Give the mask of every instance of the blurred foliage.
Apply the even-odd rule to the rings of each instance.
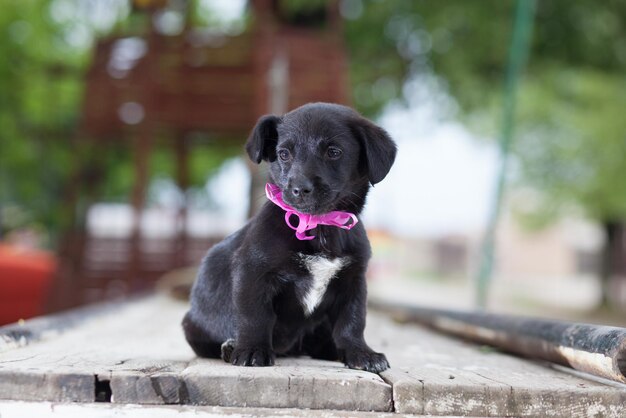
[[[86,61],[86,54],[77,52],[67,44],[72,41],[67,37],[63,27],[52,17],[50,1],[8,0],[3,3],[0,15],[0,94],[0,201],[1,219],[5,228],[16,228],[28,223],[47,223],[59,216],[58,205],[53,204],[61,194],[60,187],[71,171],[77,150],[67,145],[71,137],[76,121],[81,89],[80,75]],[[20,207],[25,211],[15,210]]]
[[[0,16],[0,180],[0,228],[14,228],[28,224],[57,230],[71,219],[64,204],[72,177],[95,175],[93,166],[106,174],[99,193],[109,200],[126,200],[132,184],[132,157],[127,147],[97,148],[88,139],[76,136],[84,77],[94,39],[112,33],[142,33],[150,21],[127,0],[3,0]],[[518,159],[517,182],[534,190],[525,195],[521,210],[541,221],[560,213],[563,207],[576,204],[597,220],[626,218],[626,146],[626,119],[622,115],[626,105],[626,2],[619,0],[552,0],[539,2],[529,64],[519,97],[517,137],[514,150]],[[402,99],[405,82],[422,74],[439,76],[445,89],[458,101],[461,117],[482,134],[493,136],[497,128],[502,82],[509,44],[514,1],[420,0],[341,0],[351,71],[355,107],[370,117],[377,115],[389,100]],[[197,186],[226,158],[237,151],[229,148],[219,152],[209,145],[193,148],[191,182]],[[220,22],[205,0],[191,0],[186,16],[192,26],[211,26]],[[173,176],[173,162],[161,140],[150,164],[156,177]],[[292,8],[323,4],[326,0],[282,2]],[[227,32],[238,33],[247,21],[245,16],[241,21],[230,23]],[[170,22],[181,17],[177,9],[166,15]],[[83,190],[81,196],[94,191]]]
[[[530,224],[540,226],[575,206],[582,209],[590,217],[602,222],[626,219],[626,122],[624,114],[626,107],[626,87],[623,74],[611,73],[592,68],[552,69],[536,75],[534,82],[526,82],[520,105],[520,117],[523,121],[515,146],[515,152],[519,160],[520,168],[517,180],[518,186],[531,188],[534,192],[526,196],[526,200],[519,202],[518,211]]]
[[[3,0],[0,15],[0,148],[0,233],[28,226],[47,231],[52,237],[75,221],[74,211],[86,208],[84,203],[94,196],[111,201],[127,201],[133,184],[133,159],[128,144],[103,147],[77,134],[84,83],[84,75],[90,63],[91,49],[96,39],[112,34],[141,34],[146,32],[149,21],[141,10],[134,10],[129,0]],[[207,177],[227,158],[237,154],[241,147],[217,147],[208,142],[208,138],[190,138],[196,146],[190,158],[190,178],[192,186],[203,185]],[[152,177],[175,176],[172,151],[160,139],[151,162]],[[192,0],[189,15],[196,26],[218,25],[219,17],[212,16],[204,0]],[[79,208],[67,207],[73,183],[89,186],[89,181],[98,178],[99,190],[79,189]],[[239,31],[243,22],[230,22],[224,30]],[[181,15],[177,9],[169,18]]]
[[[619,0],[596,1],[592,0],[550,0],[537,2],[535,30],[526,74],[520,88],[514,149],[518,162],[514,180],[519,186],[533,192],[521,194],[520,210],[532,223],[541,224],[574,206],[596,220],[626,219],[626,119],[623,115],[626,106],[626,2]],[[503,79],[510,41],[515,1],[480,1],[452,0],[445,1],[359,0],[342,0],[342,12],[346,18],[346,35],[352,60],[351,69],[355,105],[366,114],[375,116],[390,99],[402,99],[402,87],[409,78],[431,73],[445,80],[448,91],[457,101],[461,110],[460,116],[475,130],[486,136],[495,136],[501,103]]]

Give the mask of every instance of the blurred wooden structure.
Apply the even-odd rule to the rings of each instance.
[[[209,135],[212,142],[218,144],[225,141],[242,143],[260,115],[281,112],[312,101],[348,102],[347,60],[343,45],[338,1],[332,0],[313,14],[292,16],[286,15],[279,0],[250,0],[252,17],[248,30],[236,36],[193,29],[187,24],[179,35],[171,36],[160,33],[154,25],[141,36],[112,37],[98,41],[91,67],[87,74],[83,114],[78,136],[92,139],[95,147],[126,146],[132,150],[135,169],[135,181],[131,197],[134,214],[132,237],[125,239],[104,239],[91,236],[82,229],[67,235],[60,252],[61,265],[49,308],[55,310],[151,288],[157,278],[166,271],[198,261],[201,255],[218,237],[191,241],[186,232],[186,207],[181,208],[177,218],[178,232],[174,238],[167,240],[147,240],[142,237],[140,223],[149,177],[149,157],[157,139],[171,147],[176,163],[176,180],[181,190],[188,189],[188,157],[192,143],[189,137],[199,132]],[[141,1],[149,6],[143,12],[153,15],[168,6],[166,1]],[[104,173],[77,180],[95,186]],[[77,202],[78,191],[69,195]]]

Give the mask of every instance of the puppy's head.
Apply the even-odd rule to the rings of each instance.
[[[252,132],[246,145],[246,150],[252,161],[259,163],[264,160],[270,163],[270,180],[281,188],[283,201],[303,213],[320,214],[335,210],[347,210],[359,213],[364,204],[369,184],[375,184],[381,181],[390,170],[396,156],[396,146],[384,130],[345,106],[323,103],[315,103],[302,106],[280,117],[271,115],[261,117]]]

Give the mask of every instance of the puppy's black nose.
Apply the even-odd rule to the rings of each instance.
[[[300,180],[302,181],[292,182],[291,187],[291,192],[294,197],[304,197],[310,194],[313,190],[313,185],[310,181],[306,180]]]
[[[306,187],[293,187],[292,190],[292,194],[295,196],[304,196],[310,194],[312,190],[312,188]]]

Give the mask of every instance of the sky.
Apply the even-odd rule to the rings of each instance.
[[[491,205],[496,173],[497,153],[492,143],[474,138],[458,121],[439,121],[431,117],[431,105],[425,103],[421,105],[414,105],[406,109],[390,108],[381,119],[380,123],[398,143],[397,159],[388,176],[371,190],[364,217],[367,226],[385,228],[400,235],[438,236],[476,232],[485,224]]]

